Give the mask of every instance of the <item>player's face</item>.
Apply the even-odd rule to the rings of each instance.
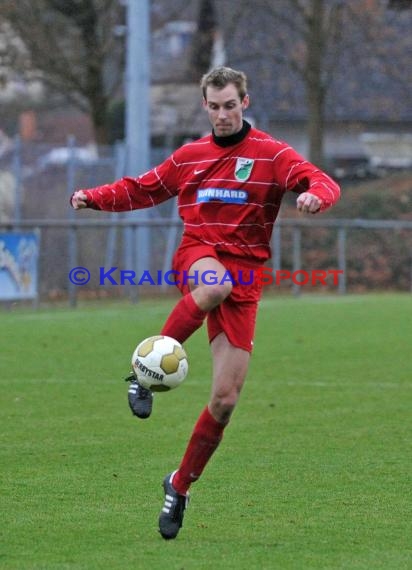
[[[206,92],[206,98],[203,102],[204,107],[207,111],[209,119],[217,136],[229,136],[240,131],[243,123],[243,110],[247,108],[249,104],[249,99],[247,94],[242,101],[234,84],[229,84],[222,89],[217,89],[208,85]]]

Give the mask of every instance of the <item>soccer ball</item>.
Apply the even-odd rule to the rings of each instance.
[[[181,344],[176,340],[170,337],[160,335],[150,337],[140,342],[134,351],[132,357],[132,366],[138,381],[143,387],[155,391],[166,391],[178,387],[184,380],[188,372],[188,361],[186,353]]]

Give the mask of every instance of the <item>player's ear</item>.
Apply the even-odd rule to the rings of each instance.
[[[202,101],[202,105],[205,110],[207,109],[207,100],[203,97]]]
[[[247,94],[246,93],[242,101],[242,109],[244,110],[248,108],[250,103],[249,95]]]

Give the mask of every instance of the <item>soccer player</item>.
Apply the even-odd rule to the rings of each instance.
[[[262,286],[256,278],[247,286],[247,277],[238,279],[244,271],[248,277],[253,269],[258,271],[270,256],[270,237],[285,192],[290,191],[297,193],[297,210],[314,215],[333,205],[339,199],[340,189],[330,177],[306,160],[288,145],[253,127],[243,119],[243,111],[248,108],[247,78],[244,73],[227,67],[219,67],[204,75],[201,81],[204,108],[212,126],[212,133],[179,148],[161,164],[136,178],[128,177],[96,188],[76,191],[71,198],[73,209],[89,208],[108,211],[126,211],[154,206],[170,198],[177,197],[179,214],[184,224],[183,236],[173,259],[173,269],[180,275],[188,274],[189,280],[178,279],[182,297],[172,311],[160,332],[184,343],[202,324],[206,317],[213,364],[213,376],[210,399],[198,418],[178,469],[166,476],[163,482],[165,497],[159,520],[159,531],[165,539],[175,539],[181,527],[191,484],[198,479],[221,440],[237,402],[246,376],[253,340],[257,308]],[[141,386],[133,375],[128,397],[131,409],[139,418],[147,418],[152,412],[152,393]],[[195,277],[203,275],[208,270],[216,277],[216,285]],[[233,279],[223,279],[228,270]]]

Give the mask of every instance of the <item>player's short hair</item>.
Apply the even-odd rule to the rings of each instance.
[[[204,99],[206,100],[206,89],[210,86],[220,90],[224,88],[229,84],[234,84],[242,101],[247,93],[247,78],[245,73],[241,71],[238,71],[228,67],[221,66],[212,70],[203,76],[200,83]]]

